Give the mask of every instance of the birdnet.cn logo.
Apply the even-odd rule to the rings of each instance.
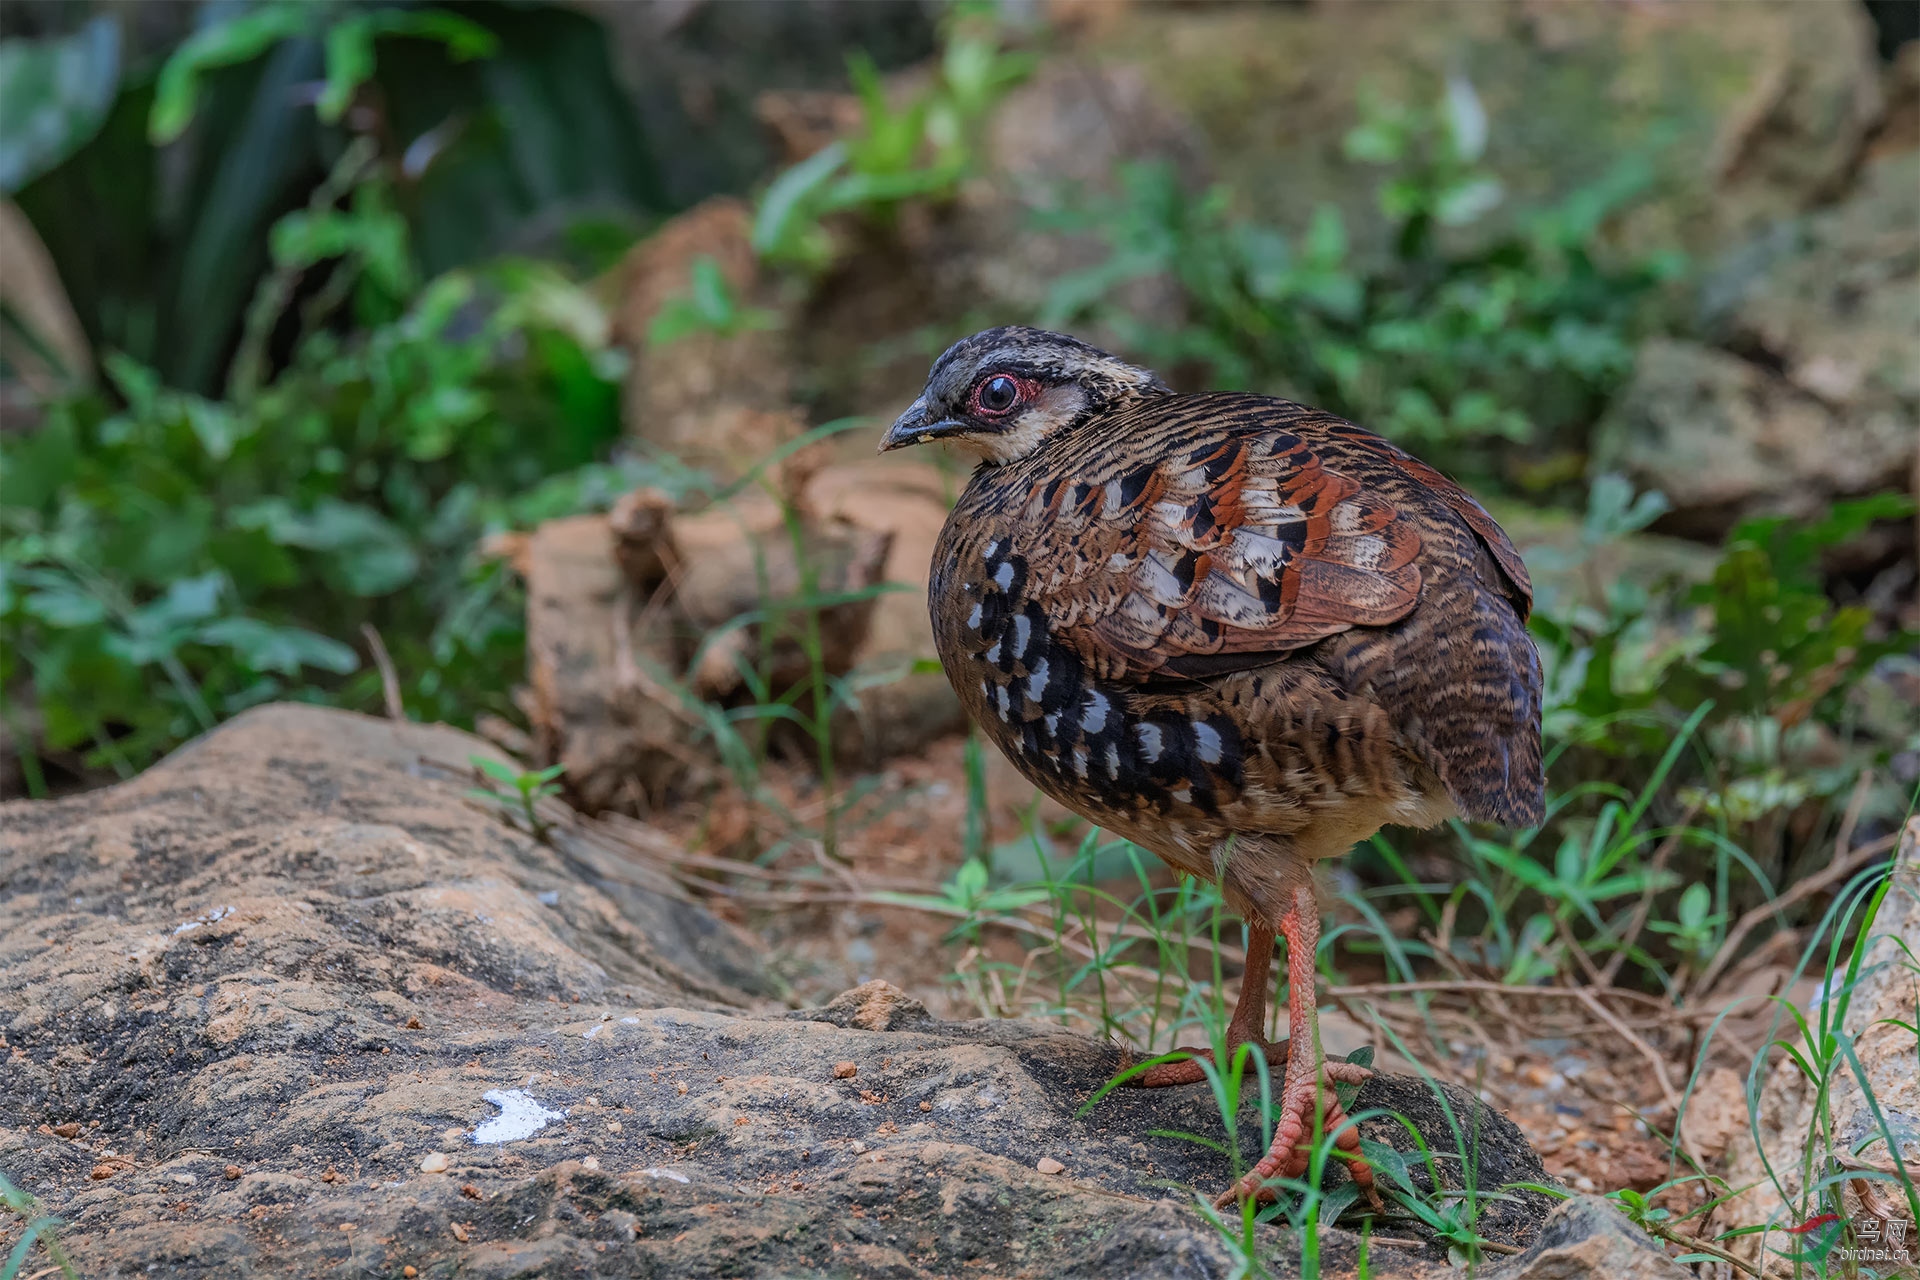
[[[1912,1220],[1863,1212],[1848,1219],[1854,1243],[1838,1246],[1832,1256],[1835,1260],[1867,1265],[1908,1264],[1911,1260],[1911,1249],[1920,1244],[1920,1238],[1916,1238]],[[1792,1235],[1809,1236],[1842,1221],[1839,1214],[1828,1213],[1819,1215],[1786,1230]]]

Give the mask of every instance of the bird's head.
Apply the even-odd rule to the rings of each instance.
[[[934,363],[923,392],[889,429],[880,445],[882,451],[939,440],[949,441],[995,465],[1011,463],[1030,454],[1047,438],[1097,415],[1120,409],[1146,396],[1170,393],[1158,376],[1069,336],[1035,328],[1007,326],[983,331],[954,344]]]

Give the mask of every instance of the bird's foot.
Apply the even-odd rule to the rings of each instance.
[[[1214,1062],[1213,1049],[1181,1046],[1170,1052],[1188,1055],[1187,1060],[1159,1063],[1127,1081],[1129,1086],[1148,1088],[1177,1086],[1202,1082],[1206,1076],[1201,1061]],[[1284,1069],[1288,1056],[1289,1040],[1271,1041],[1256,1037],[1235,1040],[1230,1036],[1228,1048],[1230,1063],[1234,1052],[1242,1043],[1265,1055],[1266,1062],[1273,1068]]]
[[[1350,1176],[1376,1211],[1384,1207],[1374,1184],[1371,1168],[1360,1155],[1358,1127],[1349,1121],[1334,1092],[1334,1082],[1360,1084],[1372,1076],[1372,1070],[1349,1062],[1325,1061],[1318,1080],[1308,1079],[1298,1087],[1289,1084],[1269,1152],[1257,1165],[1214,1201],[1215,1207],[1224,1209],[1247,1197],[1263,1203],[1277,1199],[1270,1179],[1299,1177],[1308,1170],[1314,1131],[1313,1111],[1317,1104],[1321,1111],[1321,1132],[1334,1134],[1334,1157],[1347,1160]]]

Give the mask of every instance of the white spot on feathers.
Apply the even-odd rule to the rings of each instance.
[[[1140,723],[1134,727],[1145,757],[1150,761],[1159,761],[1163,751],[1162,733],[1159,726],[1149,723]]]
[[[1109,705],[1107,697],[1098,691],[1089,691],[1086,708],[1081,719],[1081,726],[1084,732],[1091,734],[1099,733],[1105,726]]]
[[[994,574],[994,581],[1003,592],[1010,588],[1014,575],[1014,570],[1011,562],[1003,562]]]
[[[1047,660],[1043,657],[1029,675],[1027,683],[1028,697],[1035,702],[1039,702],[1048,680],[1049,668]]]
[[[1219,732],[1212,726],[1204,722],[1193,722],[1193,729],[1200,758],[1206,763],[1217,764],[1222,760],[1223,744]]]

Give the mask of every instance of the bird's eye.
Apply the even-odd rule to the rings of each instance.
[[[1006,375],[997,375],[984,381],[976,391],[976,401],[981,409],[990,413],[1002,413],[1012,408],[1019,398],[1019,387],[1014,379]]]

